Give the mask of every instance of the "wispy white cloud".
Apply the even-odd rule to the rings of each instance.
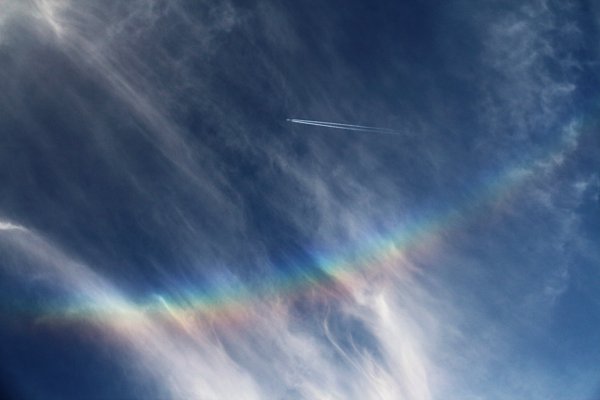
[[[111,310],[108,318],[102,318],[94,322],[94,315],[83,316],[91,321],[99,331],[103,332],[111,346],[120,347],[126,349],[125,358],[119,357],[116,362],[133,363],[143,372],[162,382],[162,386],[170,397],[181,398],[197,397],[202,398],[261,398],[259,389],[244,371],[240,370],[209,336],[190,338],[183,337],[177,332],[170,332],[160,321],[154,320],[133,304],[121,290],[92,270],[88,265],[75,260],[37,233],[22,229],[16,234],[1,238],[15,251],[30,260],[33,266],[31,271],[13,270],[24,279],[34,274],[42,277],[54,286],[60,286],[64,296],[81,304],[87,304],[99,309]],[[67,313],[59,318],[69,318]]]
[[[12,222],[0,220],[0,230],[9,231],[25,231],[27,230],[23,227],[19,225],[13,224]]]
[[[345,332],[333,334],[327,326],[328,319],[340,316],[326,317],[321,335],[312,326],[302,325],[290,315],[287,301],[248,306],[247,313],[254,314],[249,323],[236,331],[220,328],[208,329],[201,320],[184,331],[163,318],[148,314],[134,304],[120,289],[92,270],[90,266],[77,261],[37,233],[21,228],[19,232],[2,238],[11,250],[30,260],[33,271],[13,271],[26,280],[34,272],[61,289],[64,296],[100,309],[113,311],[105,317],[95,320],[93,315],[82,315],[106,335],[107,345],[127,349],[115,362],[134,363],[140,370],[161,382],[169,395],[178,398],[246,398],[287,397],[291,392],[303,398],[340,398],[393,399],[403,392],[406,399],[425,400],[431,398],[427,377],[426,359],[417,338],[426,332],[416,332],[410,317],[402,317],[401,306],[389,301],[385,293],[372,294],[359,303],[344,301],[344,312],[363,322],[375,336],[384,359],[354,347],[343,348],[337,341],[348,339]],[[69,318],[67,313],[59,318]]]

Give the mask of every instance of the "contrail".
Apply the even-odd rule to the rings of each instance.
[[[392,129],[349,124],[330,122],[309,120],[289,118],[286,121],[294,123],[316,126],[338,129],[367,132],[375,133],[388,134],[399,134],[400,132]]]

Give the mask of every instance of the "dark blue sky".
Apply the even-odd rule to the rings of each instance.
[[[114,1],[4,0],[0,10],[0,395],[18,399],[278,398],[435,399],[598,399],[600,394],[600,291],[600,234],[599,7],[590,1],[254,1],[144,0]],[[392,129],[392,134],[291,123],[290,118]]]

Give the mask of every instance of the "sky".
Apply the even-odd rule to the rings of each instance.
[[[448,1],[418,0],[249,0],[0,0],[0,398],[14,399],[217,399],[600,400],[600,4],[591,0]]]

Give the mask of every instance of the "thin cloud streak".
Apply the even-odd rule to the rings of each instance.
[[[28,231],[23,227],[19,225],[13,224],[14,223],[8,221],[0,220],[0,230],[7,231]]]

